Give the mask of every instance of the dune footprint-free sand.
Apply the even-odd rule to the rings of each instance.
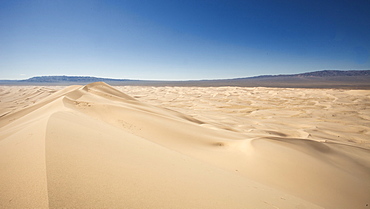
[[[353,143],[305,137],[275,130],[253,131],[245,132],[214,121],[207,114],[195,116],[170,106],[154,104],[140,99],[101,82],[97,82],[84,86],[70,86],[65,88],[27,87],[1,87],[0,96],[1,113],[0,124],[0,208],[367,208],[370,203],[370,152],[368,147]],[[179,89],[178,94],[186,95],[186,91],[200,91],[189,89]],[[202,96],[195,100],[186,101],[202,104]],[[209,88],[216,99],[218,89]],[[217,104],[226,103],[221,96]],[[319,133],[329,135],[330,129]],[[228,110],[237,108],[246,109],[235,105]],[[286,113],[294,115],[294,111]]]

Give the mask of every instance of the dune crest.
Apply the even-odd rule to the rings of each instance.
[[[5,109],[0,117],[0,175],[1,187],[0,208],[194,208],[365,208],[370,202],[370,152],[368,148],[331,140],[306,139],[290,137],[290,133],[268,130],[254,134],[218,124],[205,117],[196,117],[171,108],[167,106],[156,106],[144,102],[138,97],[131,96],[102,82],[97,82],[83,86],[71,86],[58,91],[38,89],[33,89],[44,93],[25,92],[26,98],[37,97],[37,101],[20,107],[13,104],[7,94],[14,98],[14,87],[2,88],[0,106]],[[223,96],[216,92],[212,96],[224,105]],[[230,109],[241,109],[238,105],[228,103]],[[234,89],[229,95],[238,94],[239,89]],[[177,91],[185,96],[186,92]]]

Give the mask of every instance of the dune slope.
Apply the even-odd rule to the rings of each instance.
[[[245,133],[216,128],[206,120],[200,120],[186,114],[165,108],[144,103],[102,82],[98,82],[83,86],[71,86],[56,92],[39,94],[36,103],[23,106],[10,108],[0,117],[0,208],[366,208],[370,201],[370,154],[367,148],[329,141],[309,140],[282,135],[271,137],[257,135],[253,137]],[[4,94],[1,99],[12,100]],[[27,94],[30,98],[34,94]]]

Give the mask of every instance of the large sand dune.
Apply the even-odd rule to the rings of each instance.
[[[0,87],[0,208],[370,208],[370,91],[360,90],[281,89],[265,88],[210,87],[206,88],[174,87],[113,87],[99,82],[84,86],[56,87]]]

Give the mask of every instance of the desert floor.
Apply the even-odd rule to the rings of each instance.
[[[370,90],[219,87],[153,87],[111,86],[100,82],[82,86],[0,86],[0,208],[370,208]]]

